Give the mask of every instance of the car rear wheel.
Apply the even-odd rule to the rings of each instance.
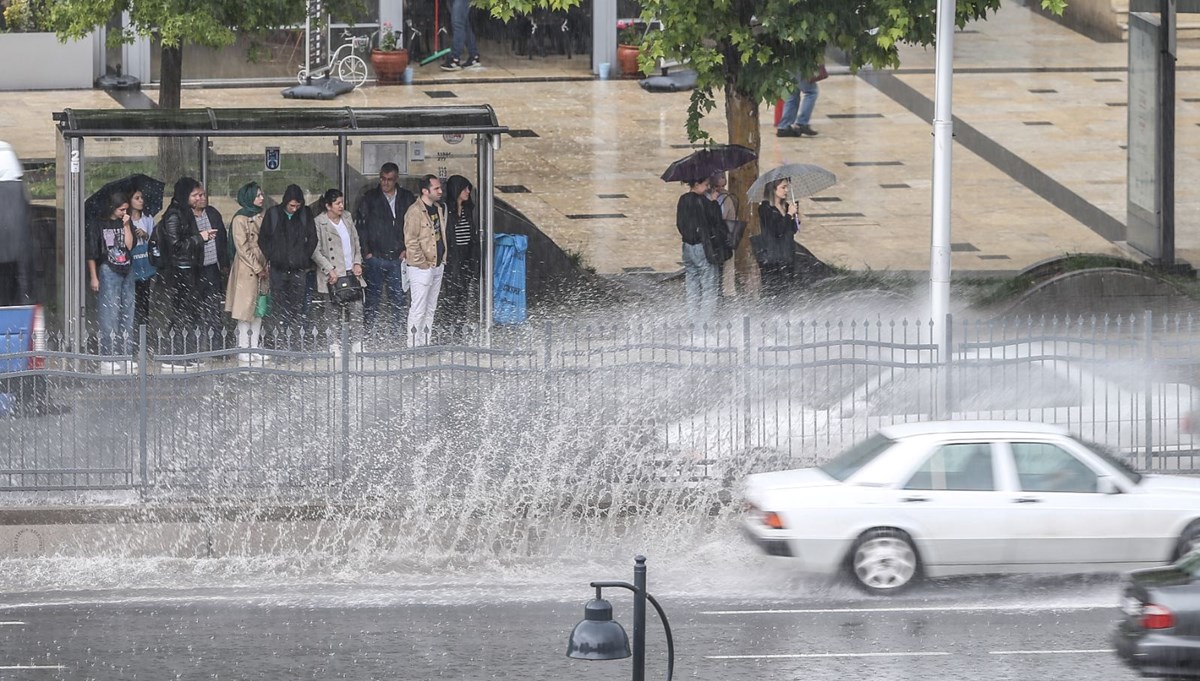
[[[878,595],[898,594],[919,578],[920,561],[910,537],[903,532],[887,529],[877,529],[865,533],[858,539],[850,553],[847,566],[851,577],[858,586],[867,592]]]

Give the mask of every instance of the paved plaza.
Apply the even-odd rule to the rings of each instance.
[[[1127,43],[1097,43],[1020,5],[1009,4],[988,21],[973,24],[956,36],[954,111],[956,115],[952,219],[955,272],[1008,273],[1065,252],[1122,253],[1122,248],[1100,235],[1125,223]],[[412,106],[489,103],[503,125],[528,133],[506,137],[497,155],[496,184],[529,191],[498,192],[556,241],[602,273],[645,270],[670,273],[680,268],[679,238],[674,227],[675,200],[684,187],[659,181],[663,167],[690,151],[684,130],[688,93],[654,94],[643,91],[634,80],[594,80],[586,58],[491,56],[484,50],[485,69],[445,74],[433,65],[418,69],[413,86],[367,86],[331,102],[290,101],[279,96],[280,87],[188,88],[183,94],[184,107]],[[845,67],[831,63],[831,77],[823,83],[812,124],[821,134],[814,138],[776,138],[769,105],[762,108],[761,169],[785,162],[816,163],[837,173],[838,185],[802,203],[801,241],[823,260],[846,268],[921,272],[928,268],[933,135],[927,119],[934,95],[934,51],[906,47],[899,71],[848,73]],[[1196,175],[1200,132],[1200,45],[1180,42],[1177,117],[1177,249],[1181,258],[1200,263],[1200,188],[1186,179]],[[11,142],[24,160],[52,159],[56,151],[52,112],[67,108],[116,108],[122,105],[101,91],[0,92],[0,138]],[[706,126],[718,141],[725,141],[721,93]],[[306,187],[310,197],[325,188]]]

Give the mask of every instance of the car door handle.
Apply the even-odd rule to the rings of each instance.
[[[1018,497],[1013,499],[1013,503],[1040,503],[1042,499],[1035,497],[1024,496],[1026,497]]]
[[[902,498],[902,502],[925,502],[929,501],[929,497],[919,496],[911,496]]]

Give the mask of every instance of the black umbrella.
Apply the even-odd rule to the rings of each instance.
[[[93,218],[104,219],[109,217],[112,208],[109,203],[112,194],[119,191],[128,197],[135,191],[141,191],[145,202],[144,215],[154,216],[162,210],[165,186],[165,182],[143,174],[134,174],[108,183],[85,199],[85,218]]]
[[[687,156],[672,163],[660,177],[666,182],[689,182],[708,178],[715,173],[733,170],[756,159],[756,154],[748,148],[738,145],[714,145],[698,150]]]

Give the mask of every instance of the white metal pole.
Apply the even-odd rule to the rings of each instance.
[[[935,338],[940,350],[944,353],[946,316],[949,312],[951,265],[951,180],[953,135],[952,104],[953,48],[955,24],[955,0],[937,0],[937,22],[935,38],[936,63],[935,74],[935,101],[933,125],[934,143],[930,280],[931,298],[931,314]]]

